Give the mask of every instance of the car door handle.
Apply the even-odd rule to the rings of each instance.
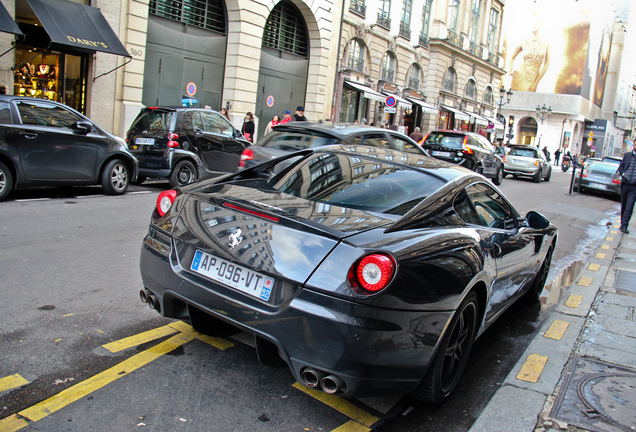
[[[502,250],[499,244],[495,243],[494,243],[493,247],[494,245],[495,257],[501,256]]]
[[[34,133],[20,132],[20,136],[21,135],[28,139],[34,139],[38,137],[38,134]]]

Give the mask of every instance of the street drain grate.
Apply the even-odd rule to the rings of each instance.
[[[636,272],[634,272],[623,270],[618,270],[616,276],[614,288],[622,290],[636,293]]]
[[[634,431],[633,427],[636,423],[636,371],[577,356],[568,369],[565,381],[560,390],[551,413],[551,417],[591,431],[600,432]]]

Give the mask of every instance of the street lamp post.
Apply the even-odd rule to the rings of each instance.
[[[547,108],[545,104],[544,103],[542,107],[538,106],[537,105],[536,111],[537,113],[537,117],[541,119],[541,124],[543,124],[545,118],[549,119],[550,115],[551,117],[552,110],[551,106]],[[540,147],[541,135],[539,135],[539,141],[537,145],[539,147]]]
[[[504,132],[505,130],[505,119],[502,120],[501,109],[504,106],[510,103],[513,93],[511,89],[505,90],[506,89],[502,86],[499,92],[500,96],[499,102],[495,101],[499,108],[497,118],[496,119],[504,124]],[[514,125],[510,124],[508,130],[508,144],[510,143],[510,139],[512,135],[513,126]],[[504,98],[507,100],[504,102]]]

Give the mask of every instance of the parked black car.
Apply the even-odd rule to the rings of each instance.
[[[490,143],[488,139],[477,133],[448,130],[437,130],[429,133],[425,138],[422,144],[422,148],[426,150],[429,155],[435,158],[460,165],[491,178],[494,184],[499,185],[503,182],[504,172],[503,161],[496,153],[495,147]]]
[[[214,110],[190,107],[150,107],[142,109],[127,133],[126,139],[131,151],[139,162],[139,182],[143,182],[146,178],[168,178],[171,186],[184,185],[197,180],[237,171],[242,151],[251,144],[224,116]]]
[[[124,194],[131,182],[137,178],[137,161],[128,150],[123,139],[112,135],[80,113],[65,105],[53,101],[27,97],[0,95],[0,201],[6,198],[13,190],[37,186],[63,186],[100,184],[106,194]]]
[[[405,135],[396,131],[358,124],[340,124],[328,122],[323,123],[291,122],[275,126],[273,132],[267,135],[255,145],[248,148],[244,151],[241,157],[240,167],[250,167],[262,162],[299,150],[321,146],[341,143],[383,148],[390,148],[420,155],[426,154],[417,143]]]
[[[299,383],[333,394],[351,397],[410,392],[416,398],[436,405],[445,401],[456,387],[467,362],[474,339],[515,301],[527,293],[536,299],[544,288],[556,240],[556,228],[542,215],[530,210],[524,218],[489,181],[467,169],[428,157],[391,149],[350,145],[307,148],[229,175],[160,193],[141,252],[142,300],[164,316],[187,321],[199,332],[222,338],[242,330],[254,335],[259,360],[267,364],[287,365]]]

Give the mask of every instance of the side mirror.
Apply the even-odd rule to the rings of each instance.
[[[525,221],[527,226],[534,229],[546,229],[549,225],[549,221],[546,217],[535,211],[529,211],[526,216]]]
[[[90,133],[93,129],[93,125],[91,122],[87,121],[78,121],[73,125],[73,129],[74,129],[84,134],[86,134]]]

